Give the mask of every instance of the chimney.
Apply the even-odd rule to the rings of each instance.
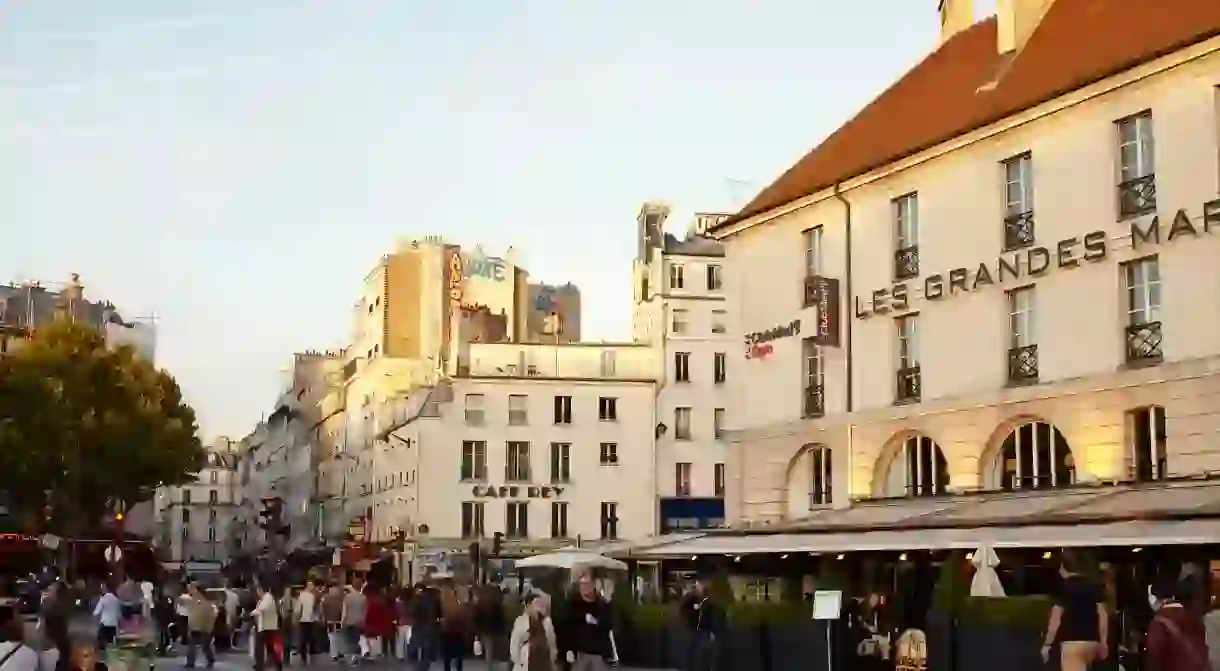
[[[939,0],[939,12],[941,24],[941,44],[945,43],[956,34],[969,28],[974,22],[973,4],[974,0]]]
[[[1001,54],[1019,51],[1025,44],[1047,12],[1054,0],[997,0],[997,51]]]

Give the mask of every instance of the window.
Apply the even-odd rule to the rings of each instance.
[[[716,463],[714,466],[714,496],[721,498],[725,497],[726,483],[726,467],[724,463]]]
[[[184,489],[182,492],[182,502],[185,506],[191,504],[191,489]]]
[[[212,470],[209,475],[210,475],[210,484],[218,484],[218,479],[219,474],[216,470]]]
[[[680,497],[689,497],[691,494],[691,485],[692,463],[680,462],[675,464],[675,496]]]
[[[818,275],[822,275],[822,242],[823,230],[820,226],[803,232],[805,253],[805,273],[806,277]]]
[[[1131,448],[1132,452],[1130,461],[1133,478],[1139,482],[1148,482],[1163,479],[1168,476],[1167,462],[1166,415],[1164,407],[1152,406],[1129,412],[1132,432]]]
[[[211,489],[209,492],[209,505],[215,505],[219,503],[219,492],[215,489]]]
[[[617,421],[617,397],[599,397],[599,420],[604,421]]]
[[[917,497],[942,495],[948,491],[949,477],[946,461],[940,448],[932,439],[922,436],[912,436],[903,443],[901,452],[898,456],[904,469],[906,495]]]
[[[616,364],[617,354],[615,350],[603,350],[600,356],[600,369],[602,377],[613,377],[616,373]]]
[[[675,372],[675,381],[680,382],[690,382],[690,353],[686,352],[678,352],[674,354]]]
[[[466,481],[482,482],[487,480],[487,454],[485,441],[463,441],[462,450],[461,480]]]
[[[720,291],[722,288],[722,266],[714,264],[709,264],[706,268],[707,278],[707,289],[710,291]]]
[[[528,424],[528,396],[524,395],[509,395],[508,401],[509,424],[513,426],[523,426]]]
[[[1156,211],[1155,160],[1153,118],[1149,111],[1117,121],[1119,151],[1118,204],[1120,218],[1137,216]]]
[[[682,265],[674,263],[671,263],[669,267],[669,287],[672,289],[680,289],[684,288],[684,269]]]
[[[485,397],[481,394],[467,394],[465,397],[465,405],[464,416],[466,424],[472,426],[482,426],[484,423],[484,409]]]
[[[809,448],[810,482],[810,500],[809,505],[810,509],[832,504],[832,453],[830,447],[819,445]]]
[[[1022,248],[1035,242],[1033,211],[1032,157],[1029,152],[1003,161],[1005,180],[1006,207],[1004,222],[1004,248],[1008,250]]]
[[[572,396],[556,396],[554,399],[554,423],[558,425],[570,425],[572,422]]]
[[[898,366],[896,401],[911,401],[920,399],[920,376],[918,326],[918,314],[911,314],[896,319],[897,362]]]
[[[568,502],[552,502],[551,507],[551,538],[568,538]]]
[[[528,482],[532,479],[530,464],[530,443],[522,441],[509,441],[506,445],[505,482]]]
[[[505,525],[507,538],[516,539],[522,539],[527,538],[529,534],[528,527],[528,502],[508,502],[506,505],[506,521]]]
[[[727,310],[713,310],[711,320],[711,330],[713,334],[725,334],[727,331],[726,321],[727,321]]]
[[[824,371],[821,347],[816,342],[813,338],[803,338],[802,343],[802,360],[804,384],[803,407],[803,416],[807,418],[820,417],[824,415]]]
[[[183,509],[181,512],[182,524],[190,524],[190,509]]]
[[[714,354],[714,384],[721,384],[725,383],[727,378],[727,358],[725,353],[718,352]]]
[[[998,463],[1000,471],[1000,486],[1005,491],[1045,489],[1071,485],[1076,481],[1075,461],[1070,448],[1064,436],[1056,427],[1042,421],[1032,421],[1015,428],[1002,443]]]
[[[209,526],[208,531],[208,542],[215,542],[217,539],[217,530],[215,526]]]
[[[551,443],[551,484],[560,484],[569,483],[571,479],[571,445],[568,443]]]
[[[1161,291],[1158,259],[1154,256],[1137,260],[1123,265],[1127,296],[1126,359],[1131,363],[1160,361],[1162,357],[1162,331],[1160,319]]]
[[[723,408],[714,408],[714,439],[722,439],[724,436],[724,423],[726,410]]]
[[[463,539],[472,539],[484,537],[484,524],[485,504],[482,502],[463,502],[461,505],[461,535]]]
[[[1008,373],[1010,382],[1019,383],[1036,381],[1039,375],[1038,356],[1035,334],[1034,311],[1034,286],[1029,286],[1008,291],[1009,307],[1009,323],[1010,339],[1008,355]]]
[[[613,540],[618,538],[618,521],[617,508],[618,504],[613,502],[602,502],[600,518],[601,538],[607,540]]]
[[[911,193],[892,200],[892,207],[895,229],[895,258],[894,275],[897,280],[909,279],[918,276],[919,272],[918,198],[916,193]]]
[[[675,335],[682,335],[688,333],[689,327],[688,310],[684,309],[672,309],[671,333]]]
[[[692,439],[691,422],[692,409],[689,407],[679,407],[675,409],[675,440],[687,441]]]
[[[617,443],[600,443],[600,455],[599,460],[601,465],[605,466],[618,464]]]

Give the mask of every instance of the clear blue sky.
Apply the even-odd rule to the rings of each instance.
[[[635,214],[642,200],[661,197],[674,204],[677,223],[685,227],[691,211],[737,207],[929,51],[937,42],[936,0],[175,0],[7,0],[0,13],[0,279],[62,280],[79,271],[91,297],[112,299],[126,313],[159,315],[159,363],[176,375],[199,414],[204,435],[243,435],[271,405],[291,351],[343,344],[361,277],[398,237],[438,233],[466,245],[516,246],[536,279],[577,282],[584,295],[587,338],[627,336]]]

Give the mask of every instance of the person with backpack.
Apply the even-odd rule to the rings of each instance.
[[[1201,618],[1189,605],[1191,601],[1188,586],[1171,575],[1164,575],[1155,580],[1150,590],[1150,601],[1154,610],[1154,615],[1146,633],[1145,652],[1145,671],[1211,671],[1205,628]]]

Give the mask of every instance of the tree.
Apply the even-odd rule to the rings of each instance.
[[[61,321],[41,329],[15,353],[0,358],[0,488],[9,493],[13,508],[40,521],[41,529],[69,537],[99,522],[115,505],[131,505],[150,498],[157,487],[191,483],[203,465],[204,456],[193,409],[184,402],[175,380],[127,347],[110,348],[98,331]]]

